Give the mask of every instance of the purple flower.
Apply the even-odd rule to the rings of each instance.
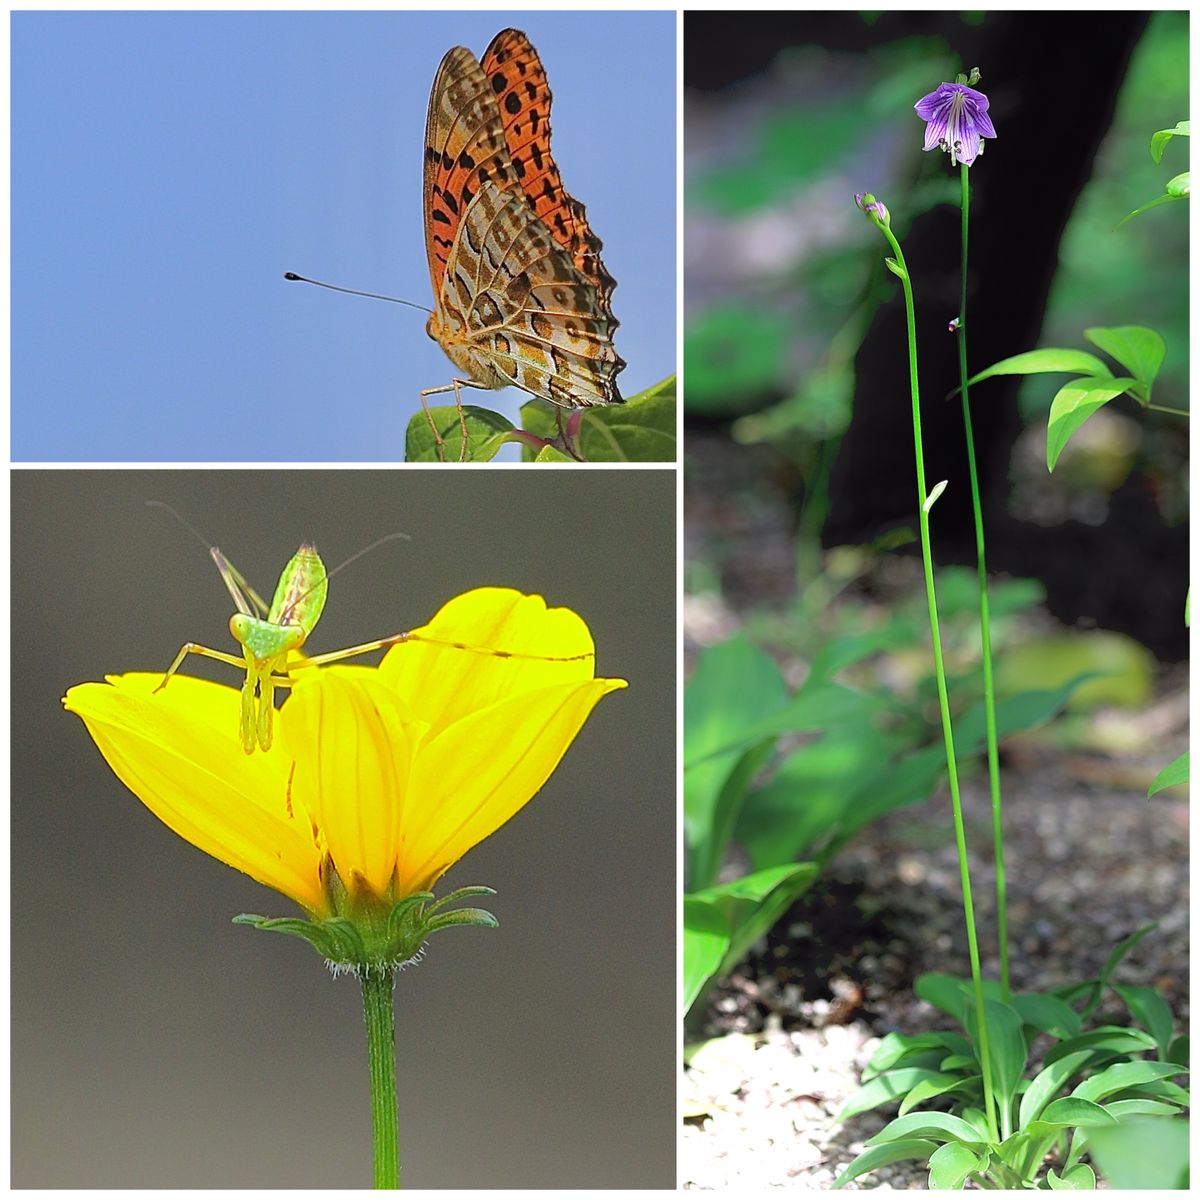
[[[871,193],[857,193],[854,198],[857,206],[870,218],[883,227],[890,227],[890,215],[886,206]]]
[[[987,110],[990,102],[984,94],[962,83],[941,83],[936,91],[924,97],[914,106],[918,116],[927,122],[924,147],[926,151],[937,148],[949,152],[952,165],[959,161],[969,167],[983,150],[983,139],[997,137]]]

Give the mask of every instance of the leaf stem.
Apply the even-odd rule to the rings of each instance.
[[[892,247],[904,291],[907,325],[914,442],[918,491],[918,512],[928,611],[958,856],[965,918],[974,989],[979,1039],[978,1049],[989,1130],[992,1142],[998,1140],[982,981],[963,818],[937,608],[930,539],[920,414],[915,318],[911,281],[900,245],[888,227],[880,223],[879,227]]]
[[[391,968],[367,967],[359,972],[363,993],[369,1063],[374,1154],[374,1189],[398,1189],[400,1185],[400,1170],[393,997],[394,972]]]
[[[989,604],[983,520],[968,394],[967,333],[967,279],[969,206],[970,190],[968,165],[960,163],[962,191],[961,208],[962,223],[961,290],[957,335],[962,404],[976,540],[988,769],[992,807],[1001,998],[1006,1005],[1011,1000],[1007,919],[1005,859],[995,697],[989,616]]]
[[[1187,410],[1183,410],[1163,405],[1147,402],[1145,407],[1150,410],[1183,417],[1189,417],[1191,413]]]

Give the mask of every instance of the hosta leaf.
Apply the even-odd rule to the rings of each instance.
[[[969,1174],[980,1172],[986,1168],[988,1156],[978,1154],[960,1143],[950,1142],[939,1146],[929,1159],[930,1172],[928,1185],[931,1190],[961,1190]]]
[[[1117,1092],[1186,1072],[1186,1068],[1177,1064],[1146,1061],[1117,1062],[1079,1084],[1073,1091],[1072,1095],[1089,1100],[1098,1101]]]
[[[928,1159],[937,1148],[935,1142],[919,1139],[908,1139],[870,1147],[852,1161],[842,1172],[833,1184],[833,1189],[839,1189],[852,1180],[870,1171],[899,1161]]]

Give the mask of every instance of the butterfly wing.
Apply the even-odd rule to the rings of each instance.
[[[427,253],[435,298],[440,292],[457,230],[481,183],[491,179],[504,189],[517,182],[492,87],[473,54],[464,47],[454,47],[444,56],[434,81],[427,117],[424,157],[424,206]]]
[[[493,39],[482,59],[482,71],[491,84],[517,183],[528,198],[537,216],[548,226],[557,241],[568,250],[578,270],[595,285],[600,304],[607,309],[615,281],[601,261],[602,241],[591,231],[584,206],[566,191],[550,148],[551,129],[550,116],[552,96],[540,58],[524,32],[507,28]],[[618,323],[607,313],[614,329]]]
[[[523,33],[508,29],[492,40],[482,66],[467,49],[458,46],[445,54],[434,81],[427,118],[424,169],[424,203],[427,252],[437,309],[429,330],[457,366],[485,387],[512,385],[563,407],[623,403],[614,378],[625,365],[611,344],[617,324],[608,302],[615,283],[599,259],[600,242],[589,228],[583,206],[566,193],[549,148],[550,94],[539,58]]]
[[[508,383],[559,406],[574,407],[622,403],[615,377],[625,365],[611,344],[615,321],[600,300],[597,286],[578,269],[568,251],[560,245],[517,192],[504,192],[490,182],[482,184],[459,227],[439,304],[451,341],[482,357],[498,377],[495,387]]]

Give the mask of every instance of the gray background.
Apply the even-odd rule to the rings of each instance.
[[[167,500],[217,544],[263,594],[301,540],[314,540],[330,568],[379,535],[404,529],[414,541],[389,543],[335,577],[311,647],[315,653],[420,625],[456,593],[483,584],[510,585],[577,609],[596,636],[599,674],[628,678],[631,688],[604,699],[548,785],[521,813],[451,871],[442,887],[491,884],[499,930],[446,930],[396,986],[403,1181],[407,1187],[673,1187],[675,1175],[675,477],[672,471],[525,471],[16,471],[12,472],[13,718],[12,867],[12,1183],[19,1187],[370,1186],[371,1137],[360,993],[354,979],[333,979],[306,943],[229,924],[239,911],[292,915],[295,905],[175,837],[113,778],[78,719],[60,709],[69,685],[133,669],[164,669],[185,639],[229,649],[229,596],[203,548],[147,498]],[[185,669],[237,684],[234,670],[195,659]]]

